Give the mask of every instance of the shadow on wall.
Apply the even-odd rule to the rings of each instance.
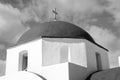
[[[69,66],[70,72],[69,70],[70,80],[85,80],[87,76],[89,76],[92,72],[93,74],[93,71],[87,68],[77,65],[76,65],[72,63],[71,62]]]
[[[48,80],[46,78],[36,73],[28,71],[29,72],[34,74],[41,78],[41,79],[46,80]]]
[[[84,80],[91,80],[92,75],[98,72],[99,72],[101,71],[96,71],[87,76],[88,77]]]

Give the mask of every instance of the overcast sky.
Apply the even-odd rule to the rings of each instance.
[[[48,21],[52,21],[54,17],[54,15],[52,12],[53,9],[56,8],[58,13],[58,17],[57,15],[58,20],[67,21],[77,25],[81,27],[91,34],[90,35],[94,38],[96,42],[108,49],[109,49],[109,54],[113,56],[120,55],[120,0],[0,0],[0,41],[2,45],[10,45],[16,43],[19,38],[19,35],[25,30],[27,26],[31,27],[28,23],[32,21],[36,22],[40,22],[42,23]],[[115,60],[111,59],[112,65],[114,66],[116,65]]]

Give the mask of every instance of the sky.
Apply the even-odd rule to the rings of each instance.
[[[31,22],[41,23],[50,21],[54,20],[54,15],[52,12],[53,9],[56,8],[58,13],[57,18],[58,20],[70,22],[77,25],[81,27],[88,32],[93,37],[95,41],[109,50],[109,57],[111,58],[110,61],[112,66],[117,66],[117,63],[115,63],[117,59],[117,57],[115,57],[120,55],[120,0],[0,0],[0,42],[1,46],[0,47],[1,49],[7,46],[16,44],[19,39],[20,35],[28,28],[26,27],[35,27],[28,24]],[[0,55],[2,55],[2,57],[0,57],[1,61],[5,62],[5,56],[6,54],[3,55],[1,51]]]

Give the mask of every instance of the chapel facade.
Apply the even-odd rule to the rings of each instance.
[[[25,71],[29,73],[30,72],[35,73],[42,76],[47,80],[84,80],[87,76],[93,72],[101,70],[109,69],[108,50],[105,48],[96,43],[94,40],[86,31],[79,27],[73,24],[67,22],[59,21],[50,21],[52,22],[47,22],[35,25],[33,25],[34,27],[25,32],[19,39],[17,44],[7,49],[6,74],[7,75],[14,73]]]

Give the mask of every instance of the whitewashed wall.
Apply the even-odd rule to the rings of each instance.
[[[97,70],[96,59],[95,53],[97,52],[101,55],[102,65],[103,69],[108,69],[109,67],[108,55],[107,51],[84,39],[77,39],[59,38],[44,38],[42,39],[34,40],[34,41],[21,45],[13,47],[7,50],[7,59],[6,64],[7,62],[6,69],[6,74],[9,74],[14,73],[18,71],[19,59],[19,53],[24,50],[27,50],[28,52],[28,71],[34,72],[46,77],[49,80],[53,80],[54,76],[55,77],[55,75],[60,77],[59,73],[60,74],[61,74],[65,73],[66,77],[63,75],[65,78],[66,79],[60,78],[58,79],[61,80],[69,80],[70,76],[69,75],[69,71],[72,76],[71,78],[77,80],[79,77],[80,76],[72,75],[74,71],[74,74],[75,74],[75,71],[80,71],[76,73],[82,74],[84,71],[84,73],[81,77],[82,78],[86,76],[92,72],[96,71]],[[64,47],[65,45],[65,49],[61,52],[61,48]],[[76,68],[76,69],[73,68],[77,67]],[[66,72],[61,72],[64,71]],[[78,77],[77,79],[75,78]],[[57,69],[59,70],[56,70]],[[55,80],[57,79],[54,79]]]
[[[19,66],[19,53],[24,50],[27,50],[28,52],[28,70],[37,71],[38,71],[38,68],[40,71],[41,67],[40,69],[42,63],[41,59],[42,57],[42,53],[41,55],[42,49],[42,39],[38,39],[40,40],[36,40],[32,42],[24,44],[25,45],[21,45],[13,47],[7,50],[7,54],[6,67],[6,74],[10,74],[18,71],[18,66],[19,68],[18,64]]]

